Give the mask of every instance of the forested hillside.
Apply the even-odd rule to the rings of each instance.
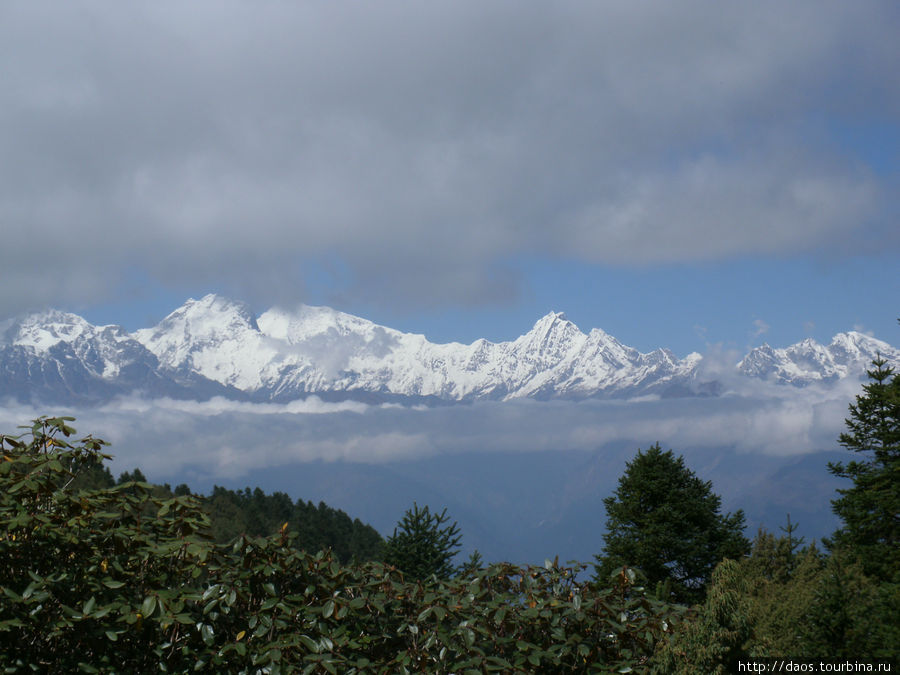
[[[215,486],[209,495],[192,494],[188,485],[182,483],[173,489],[169,484],[149,484],[140,468],[122,473],[116,481],[107,466],[95,465],[82,470],[75,480],[74,487],[84,489],[110,488],[133,482],[144,483],[151,494],[161,499],[192,495],[198,499],[201,507],[210,519],[209,534],[215,543],[225,544],[240,536],[263,537],[278,533],[286,523],[295,537],[292,543],[299,549],[311,552],[330,550],[335,558],[344,563],[379,559],[383,542],[379,533],[372,527],[348,516],[344,511],[332,508],[322,501],[317,505],[299,498],[295,503],[287,493],[277,492],[266,494],[261,488],[236,490]]]

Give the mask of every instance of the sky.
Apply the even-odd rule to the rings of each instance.
[[[900,299],[900,6],[895,2],[553,2],[477,1],[348,3],[328,2],[1,3],[0,29],[0,318],[47,307],[75,311],[94,323],[119,323],[131,330],[154,324],[189,298],[215,292],[246,302],[260,313],[273,305],[323,304],[440,341],[513,340],[549,311],[562,311],[585,331],[597,326],[642,351],[667,346],[680,356],[721,346],[739,351],[765,342],[782,347],[810,336],[826,343],[836,332],[857,329],[898,345]]]

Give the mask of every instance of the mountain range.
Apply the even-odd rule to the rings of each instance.
[[[118,326],[95,326],[75,314],[52,310],[0,321],[0,397],[43,403],[96,404],[125,393],[202,400],[217,396],[240,400],[284,402],[315,395],[327,400],[356,399],[370,402],[449,403],[478,400],[624,398],[652,395],[663,397],[720,395],[742,381],[764,380],[792,387],[863,377],[868,364],[878,355],[900,364],[900,349],[855,331],[837,334],[827,346],[808,339],[786,348],[757,347],[737,362],[728,377],[706,375],[703,357],[695,352],[680,359],[664,347],[645,354],[625,345],[596,327],[586,334],[560,312],[551,312],[537,321],[529,332],[512,341],[434,344],[419,334],[404,333],[327,307],[302,306],[293,311],[272,308],[256,318],[244,304],[213,294],[186,302],[155,326],[130,333]]]
[[[130,332],[118,326],[96,326],[76,315],[52,309],[0,321],[0,404],[15,400],[42,412],[60,404],[76,412],[88,431],[113,440],[122,468],[143,467],[159,480],[190,481],[193,489],[208,490],[219,480],[236,489],[250,484],[338,507],[387,532],[412,502],[448,509],[466,534],[465,542],[493,560],[539,561],[548,555],[585,560],[599,550],[605,510],[603,502],[636,449],[657,440],[681,453],[697,474],[714,483],[726,510],[746,509],[750,536],[761,524],[774,531],[789,513],[809,539],[828,535],[837,524],[828,503],[842,483],[826,471],[828,462],[843,459],[835,440],[851,394],[876,355],[900,366],[900,350],[860,332],[839,333],[825,346],[809,339],[780,349],[764,345],[724,361],[714,352],[680,357],[663,348],[643,354],[597,328],[585,333],[558,311],[540,318],[530,331],[512,341],[440,344],[325,307],[273,308],[257,316],[244,305],[215,294],[185,303],[154,326]],[[339,406],[329,415],[254,415],[273,406],[234,407],[242,411],[215,415],[216,424],[181,404],[162,406],[149,417],[123,406],[102,407],[105,402],[134,394],[145,399],[287,402],[307,398],[405,404],[370,407]],[[258,442],[264,436],[279,439],[276,450]]]

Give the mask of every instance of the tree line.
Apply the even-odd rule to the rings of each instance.
[[[173,488],[168,484],[151,484],[139,468],[121,473],[116,481],[106,465],[96,464],[82,468],[75,480],[74,489],[108,489],[119,485],[133,491],[132,483],[147,485],[150,494],[161,499],[184,496],[195,496],[210,520],[209,533],[211,540],[219,544],[225,544],[240,536],[261,537],[277,533],[285,522],[295,535],[294,545],[303,550],[311,551],[328,550],[340,562],[377,560],[382,555],[383,539],[376,529],[323,502],[317,505],[299,498],[296,502],[285,492],[266,493],[258,487],[254,489],[233,490],[215,485],[209,495],[194,494],[187,484],[182,483]],[[73,421],[67,418],[58,418],[64,421]]]

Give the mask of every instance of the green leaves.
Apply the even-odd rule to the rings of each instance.
[[[199,630],[201,637],[203,641],[207,646],[211,646],[213,644],[214,632],[213,627],[208,624],[200,624]]]
[[[140,614],[145,618],[151,616],[156,608],[157,604],[157,599],[153,596],[147,596],[144,600],[140,608]]]

